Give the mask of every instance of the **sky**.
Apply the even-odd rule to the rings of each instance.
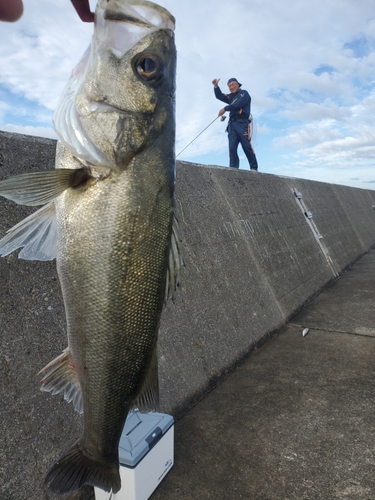
[[[228,149],[226,123],[215,119],[223,104],[214,97],[212,79],[219,78],[222,91],[227,93],[227,80],[234,76],[251,95],[254,128],[253,145],[257,156],[260,172],[314,180],[375,190],[375,15],[374,0],[285,0],[232,0],[228,2],[213,0],[159,0],[159,4],[168,9],[176,19],[177,75],[176,121],[177,125],[176,155],[194,140],[177,159],[212,165],[228,166]],[[0,130],[44,137],[56,138],[52,122],[54,109],[73,68],[89,45],[94,24],[81,22],[69,0],[24,0],[24,15],[17,23],[0,23]],[[250,169],[240,147],[240,168]],[[89,0],[94,11],[96,0]],[[198,138],[193,140],[212,122]]]

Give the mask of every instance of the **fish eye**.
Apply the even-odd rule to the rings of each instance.
[[[141,77],[148,81],[156,79],[160,73],[160,69],[161,65],[159,59],[155,56],[151,54],[143,54],[139,59],[136,64],[136,69]]]

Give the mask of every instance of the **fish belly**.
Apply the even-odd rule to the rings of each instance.
[[[163,175],[144,175],[136,169],[99,181],[85,194],[68,190],[57,200],[57,266],[63,294],[66,312],[70,361],[79,381],[82,393],[84,420],[84,433],[79,442],[80,452],[106,467],[118,467],[118,444],[128,411],[138,394],[147,375],[156,346],[157,333],[163,302],[171,234],[172,203],[169,185]]]

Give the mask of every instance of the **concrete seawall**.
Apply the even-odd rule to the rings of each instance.
[[[162,404],[167,410],[177,412],[186,409],[252,349],[279,328],[351,263],[366,252],[375,242],[375,191],[365,190],[239,170],[198,165],[179,162],[177,172],[177,206],[184,242],[186,266],[181,293],[177,294],[176,303],[168,305],[164,313],[160,337],[160,363]]]
[[[375,243],[375,191],[365,190],[253,172],[177,162],[177,211],[184,243],[185,266],[181,287],[174,304],[169,303],[163,312],[159,346],[159,365],[162,409],[179,417],[201,398],[255,348],[264,342],[310,300],[341,273],[347,266],[369,250]],[[80,434],[81,418],[62,398],[39,392],[36,373],[66,347],[65,317],[55,264],[17,260],[16,254],[0,259],[1,417],[4,430],[0,456],[0,499],[25,498],[39,500],[47,497],[41,490],[41,481],[48,467]],[[0,132],[0,179],[28,171],[54,168],[55,141]],[[0,198],[0,236],[32,211]]]

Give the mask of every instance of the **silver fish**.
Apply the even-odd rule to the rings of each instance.
[[[45,205],[11,230],[0,242],[0,254],[6,255],[18,248],[23,248],[18,257],[39,260],[56,259],[67,319],[68,348],[42,370],[42,389],[53,394],[62,393],[84,415],[84,435],[51,467],[44,482],[53,493],[66,494],[88,484],[116,493],[120,488],[118,444],[128,412],[135,406],[142,410],[155,409],[158,403],[157,362],[156,349],[158,326],[165,297],[172,295],[179,278],[181,261],[177,224],[174,217],[175,143],[175,70],[174,19],[168,11],[150,2],[142,0],[99,0],[95,16],[95,28],[91,46],[73,72],[57,107],[53,123],[59,136],[55,171],[25,174],[0,182],[0,195],[24,205]]]

